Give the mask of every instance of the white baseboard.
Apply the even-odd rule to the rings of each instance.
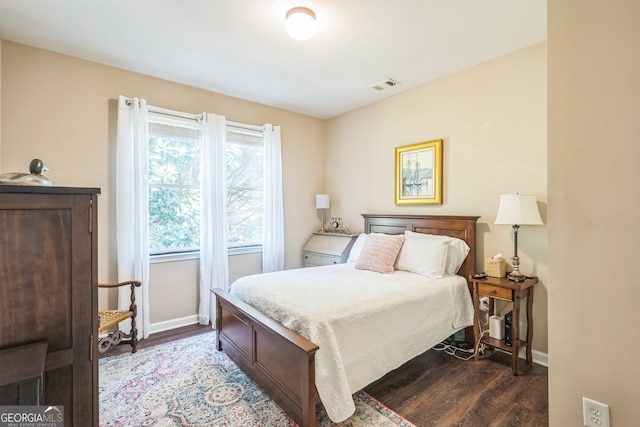
[[[536,350],[532,350],[532,362],[539,365],[543,366],[548,367],[548,354]],[[521,349],[519,353],[519,359],[526,360],[526,349]],[[503,351],[499,349],[496,349],[496,351]],[[506,355],[510,353],[504,352]]]
[[[548,367],[548,355],[547,353],[539,352],[541,351],[532,350],[532,362],[542,366]],[[521,359],[525,359],[526,361],[526,349],[521,349],[519,353],[519,358]]]
[[[192,325],[198,323],[198,315],[189,316],[150,324],[149,330],[150,334],[158,333],[161,332],[181,327]]]
[[[541,351],[532,350],[532,359],[534,363],[547,367],[548,367],[548,355],[547,353],[539,352]]]

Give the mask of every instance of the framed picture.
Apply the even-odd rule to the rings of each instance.
[[[395,148],[395,205],[418,204],[442,204],[442,139],[429,141]]]

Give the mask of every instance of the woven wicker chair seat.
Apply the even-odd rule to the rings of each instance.
[[[106,311],[99,311],[98,313],[100,321],[98,332],[102,332],[133,316],[133,313],[130,311],[125,311],[110,310]]]
[[[135,354],[138,340],[137,336],[136,319],[137,308],[135,302],[135,287],[141,287],[142,283],[137,280],[130,280],[117,283],[98,283],[99,288],[115,289],[125,286],[130,286],[130,299],[131,303],[128,310],[106,310],[98,312],[99,320],[99,326],[98,330],[103,336],[98,338],[98,352],[104,353],[114,346],[120,345],[122,343],[127,343],[131,345],[133,354]],[[126,333],[120,329],[110,332],[105,332],[109,329],[115,326],[126,319],[131,319],[130,324],[130,332]]]

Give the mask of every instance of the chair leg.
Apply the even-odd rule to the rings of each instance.
[[[135,303],[135,285],[137,284],[131,283],[131,299],[130,310],[133,314],[131,318],[131,339],[132,353],[136,353],[137,341],[138,341],[137,336],[136,320],[137,314],[137,306]],[[138,282],[138,287],[140,284]]]
[[[138,340],[137,337],[137,331],[135,319],[135,316],[131,318],[131,339],[130,343],[132,347],[132,353],[135,353],[137,349],[136,350]]]

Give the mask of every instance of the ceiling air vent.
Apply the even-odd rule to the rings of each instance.
[[[390,87],[393,87],[400,84],[401,83],[393,79],[387,79],[387,80],[377,83],[371,86],[372,89],[380,91],[386,89]]]

